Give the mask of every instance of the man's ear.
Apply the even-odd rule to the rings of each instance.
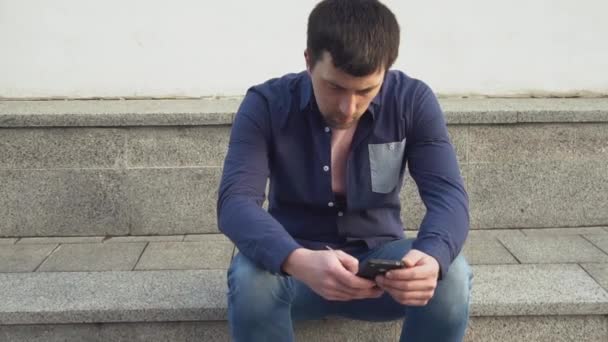
[[[313,73],[312,72],[311,61],[310,53],[309,55],[308,49],[305,49],[304,54],[306,66],[306,68],[309,74]]]

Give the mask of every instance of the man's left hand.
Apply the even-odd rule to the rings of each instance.
[[[412,249],[403,258],[406,267],[402,269],[392,270],[388,272],[383,276],[377,276],[375,279],[379,287],[387,292],[398,302],[404,305],[417,306],[425,306],[434,294],[437,283],[440,268],[437,260],[433,257],[418,250]]]

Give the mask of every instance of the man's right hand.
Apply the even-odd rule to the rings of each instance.
[[[298,248],[291,253],[285,261],[282,268],[287,273],[306,284],[315,292],[327,300],[347,301],[355,299],[378,298],[383,294],[383,290],[377,287],[375,282],[367,279],[356,276],[358,269],[358,260],[352,256],[340,250],[322,251],[315,251],[303,248]]]

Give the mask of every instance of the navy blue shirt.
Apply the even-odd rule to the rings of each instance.
[[[404,236],[399,195],[406,167],[416,183],[427,210],[412,247],[436,258],[440,266],[440,278],[444,276],[455,257],[459,254],[467,235],[469,222],[468,203],[455,152],[449,138],[444,115],[432,90],[425,83],[393,69],[387,73],[380,91],[360,119],[354,134],[347,162],[345,196],[337,196],[331,189],[331,133],[318,109],[308,73],[289,74],[250,88],[239,108],[234,120],[218,196],[217,209],[219,229],[233,241],[241,253],[271,272],[282,274],[281,266],[290,253],[299,248],[324,249],[326,245],[336,248],[359,244],[372,248]],[[268,212],[262,208],[268,178],[269,179]]]

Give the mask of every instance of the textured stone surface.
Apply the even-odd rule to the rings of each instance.
[[[104,236],[89,236],[85,237],[37,237],[21,238],[16,244],[47,244],[70,243],[83,243],[100,242],[103,240]]]
[[[399,196],[402,204],[401,217],[407,230],[418,229],[423,219],[426,212],[426,208],[421,198],[416,183],[407,171],[403,183],[402,189]],[[468,173],[468,168],[467,164],[459,164],[466,190],[468,187],[468,181],[467,177]]]
[[[402,321],[384,322],[369,322],[340,319],[330,319],[332,320],[296,322],[295,327],[295,337],[296,341],[321,341],[325,342],[344,341],[360,342],[367,341],[371,342],[384,341],[398,341],[401,330]]]
[[[445,98],[440,100],[441,105],[448,119],[448,123],[454,124],[463,123],[495,123],[532,122],[608,122],[608,100],[604,98],[584,98],[570,99],[540,98],[471,98],[467,99]]]
[[[205,321],[203,322],[120,323],[82,324],[38,325],[0,325],[0,339],[4,342],[19,342],[23,341],[34,342],[106,342],[110,341],[123,342],[220,342],[226,342],[230,341],[227,321]]]
[[[0,101],[0,127],[57,126],[80,126],[193,125],[229,124],[243,97],[225,97],[188,100],[122,100],[82,101],[78,100],[66,101]],[[608,122],[608,100],[604,98],[559,99],[501,98],[441,98],[439,100],[450,124],[510,123],[519,122]]]
[[[22,324],[116,322],[147,322],[209,320],[226,320],[226,277],[225,270],[189,270],[187,271],[104,272],[46,272],[24,273],[0,273],[0,320],[0,324]]]
[[[463,253],[470,265],[481,264],[514,264],[519,263],[511,254],[496,238],[482,237],[469,237],[466,242],[463,251]]]
[[[111,168],[124,167],[125,139],[125,130],[105,128],[50,128],[46,129],[30,128],[26,129],[0,129],[0,169],[34,169],[57,168]]]
[[[168,341],[183,342],[216,341],[230,341],[227,321],[206,321],[204,322],[132,323],[73,324],[61,325],[28,325],[0,326],[0,337],[2,341],[11,342],[23,341],[40,342],[79,342],[83,341],[92,342],[119,341],[164,342]],[[322,342],[347,341],[351,342],[368,341],[397,341],[401,322],[379,323],[374,323],[332,319],[323,321],[299,322],[295,324],[295,336],[297,341],[317,341]]]
[[[591,276],[594,279],[608,292],[608,263],[590,263],[586,264],[580,264]]]
[[[72,236],[95,235],[124,235],[128,234],[127,209],[124,200],[123,171],[111,170],[80,169],[76,170],[62,169],[58,170],[0,170],[0,236]]]
[[[426,213],[426,209],[420,197],[417,186],[409,174],[404,175],[404,181],[402,189],[400,193],[400,200],[402,205],[401,212],[401,217],[406,229],[408,230],[419,229],[421,223],[425,213]]]
[[[508,236],[506,237],[515,236],[523,237],[525,236],[523,232],[525,230],[515,229],[486,229],[482,230],[470,229],[468,236],[470,238],[478,237],[479,238],[498,238]]]
[[[585,240],[586,239],[602,250],[606,253],[608,253],[608,235],[601,234],[599,235],[584,235]]]
[[[57,244],[49,245],[22,245],[16,244],[14,245],[3,245],[0,249],[0,272],[30,272],[35,270],[42,262],[57,246]]]
[[[0,340],[8,342],[30,341],[35,342],[79,342],[83,341],[98,342],[114,341],[155,342],[175,341],[173,342],[229,341],[228,324],[224,321],[207,321],[203,322],[131,323],[74,324],[58,325],[22,325],[0,326]],[[598,316],[571,316],[531,317],[472,317],[464,342],[508,342],[512,341],[563,342],[569,341],[602,342],[607,339],[606,317]],[[372,323],[349,321],[332,320],[296,323],[295,329],[296,339],[301,341],[397,341],[401,323]]]
[[[127,170],[127,193],[130,209],[131,235],[149,235],[160,234],[167,235],[193,233],[217,233],[216,204],[221,169],[217,168],[160,168],[158,169],[133,169]]]
[[[185,235],[167,235],[155,236],[152,235],[148,236],[120,236],[112,237],[102,242],[107,243],[116,243],[143,242],[148,242],[171,241],[183,241]]]
[[[469,127],[469,162],[504,162],[523,161],[527,162],[542,161],[585,160],[605,160],[608,155],[608,124],[603,124],[524,124],[501,126],[496,125],[473,126]]]
[[[579,154],[582,158],[596,160],[605,160],[608,156],[608,123],[594,123],[592,124],[573,124],[574,130],[575,128],[576,143],[574,147],[575,153]]]
[[[128,166],[133,167],[154,167],[203,166],[222,166],[227,149],[231,126],[197,126],[195,127],[146,127],[129,129],[128,138]]]
[[[581,237],[576,235],[572,236],[567,235],[565,236],[528,236],[524,238],[518,237],[504,237],[500,239],[507,249],[522,263],[563,263],[586,262],[608,262],[608,254],[603,252]]]
[[[151,242],[141,257],[135,269],[140,270],[186,269],[227,269],[230,262],[233,250],[233,245],[229,242],[214,240],[208,240],[206,241],[180,242]]]
[[[18,238],[0,238],[0,245],[8,244],[12,244],[16,243],[17,239]]]
[[[574,146],[576,142],[575,129],[572,125],[556,124],[520,124],[512,125],[470,126],[469,131],[469,161],[473,163],[480,162],[491,162],[496,163],[503,162],[524,161],[528,162],[539,161],[571,160],[579,157],[575,152]]]
[[[553,228],[531,229],[525,229],[521,231],[527,236],[538,236],[561,235],[581,235],[588,234],[595,235],[597,234],[604,235],[604,234],[608,236],[608,231],[601,227],[571,227],[569,228]]]
[[[579,99],[531,99],[527,101],[518,101],[513,104],[518,107],[518,122],[608,122],[607,99],[603,98],[586,99],[581,98]],[[533,102],[537,103],[531,104]]]
[[[186,235],[183,241],[213,241],[213,240],[229,242],[230,240],[224,235],[220,233],[210,233],[206,234],[190,234]]]
[[[139,243],[109,244],[93,243],[71,244],[63,244],[50,255],[37,271],[128,271],[133,269],[146,244],[141,242]]]
[[[471,228],[522,228],[580,226],[582,225],[593,226],[605,225],[608,220],[608,162],[565,162],[467,164],[466,168],[467,186],[470,198],[471,220]]]
[[[491,317],[474,317],[470,322],[464,341],[469,342],[484,342],[488,341],[503,342],[520,342],[524,341],[545,342],[567,342],[571,341],[602,342],[608,340],[608,317],[604,316],[539,316]]]
[[[459,163],[466,163],[467,161],[468,141],[469,127],[461,125],[453,125],[448,127],[449,135],[457,155]]]
[[[152,126],[171,125],[205,125],[228,124],[232,122],[233,115],[241,101],[240,97],[228,97],[224,98],[210,98],[195,100],[120,100],[82,101],[78,100],[68,101],[0,101],[0,127],[58,126],[134,126],[147,125]]]
[[[506,316],[529,315],[555,315],[608,314],[608,293],[599,286],[580,266],[573,264],[546,264],[542,265],[473,265],[474,279],[471,301],[471,315],[476,316]]]

